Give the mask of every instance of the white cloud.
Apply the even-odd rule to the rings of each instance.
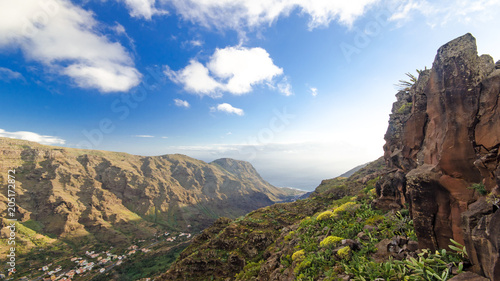
[[[188,108],[190,107],[190,104],[186,101],[178,99],[174,99],[175,105],[179,107],[183,107]]]
[[[406,3],[400,5],[395,11],[389,19],[390,20],[398,21],[401,20],[405,20],[409,18],[410,13],[414,11],[415,10],[422,10],[424,2],[420,1],[421,2],[416,2],[412,0],[411,0]]]
[[[199,40],[190,40],[189,43],[190,44],[195,47],[199,47],[203,46],[204,42],[203,44],[203,41]]]
[[[42,144],[51,145],[55,145],[59,144],[63,145],[66,141],[60,138],[52,136],[42,135],[33,132],[23,131],[12,132],[8,132],[2,129],[0,129],[0,137],[4,137],[16,139],[20,139],[30,141],[36,142]]]
[[[222,85],[211,77],[207,68],[199,62],[195,60],[191,60],[189,64],[185,68],[178,71],[171,70],[168,66],[166,66],[165,73],[172,81],[179,84],[183,84],[185,91],[195,93],[202,95],[206,95],[217,96],[217,90],[224,87]]]
[[[7,81],[20,79],[21,80],[25,80],[22,74],[20,73],[7,68],[1,67],[0,68],[0,80],[2,80]]]
[[[321,26],[326,26],[332,21],[337,20],[343,24],[347,25],[351,25],[358,17],[362,15],[369,5],[376,3],[378,0],[331,1],[321,0],[209,0],[163,0],[163,2],[173,5],[177,12],[186,20],[193,21],[206,26],[213,26],[217,28],[225,28],[240,29],[244,27],[257,27],[263,25],[269,25],[276,21],[280,16],[288,16],[291,11],[297,10],[309,16],[309,28],[312,29]]]
[[[314,97],[316,97],[318,93],[317,92],[317,88],[313,87],[311,87],[310,90],[311,95]]]
[[[260,27],[273,24],[281,17],[287,17],[292,13],[298,13],[309,18],[308,24],[309,30],[319,27],[328,26],[333,20],[349,27],[359,18],[363,16],[370,8],[377,6],[393,14],[390,20],[406,21],[412,17],[413,12],[417,11],[425,15],[430,26],[457,21],[466,22],[481,20],[482,16],[492,17],[500,5],[499,0],[438,0],[434,1],[424,0],[354,0],[348,1],[332,0],[206,0],[159,0],[162,4],[171,6],[184,20],[197,23],[207,27],[214,27],[218,29],[231,29],[238,30],[244,35],[245,29],[254,30]]]
[[[408,0],[404,1],[389,1],[393,8],[393,13],[389,20],[402,22],[409,21],[417,12],[426,17],[427,22],[430,26],[443,25],[449,23],[464,22],[468,22],[472,21],[477,22],[493,17],[495,12],[500,8],[500,1],[496,0],[468,0],[454,1],[444,0],[438,1],[416,0]]]
[[[126,35],[126,31],[124,27],[124,26],[117,22],[115,22],[115,26],[112,27],[112,28],[117,34],[122,35]]]
[[[155,0],[123,0],[129,10],[130,14],[130,16],[138,18],[143,18],[147,20],[151,20],[152,16],[155,15],[161,15],[168,14],[168,12],[164,10],[160,10],[156,8],[155,7]]]
[[[229,114],[235,114],[241,116],[245,115],[244,114],[244,112],[242,109],[233,107],[233,106],[227,103],[223,103],[221,104],[217,104],[219,105],[215,108],[211,108],[211,111],[215,111],[215,110],[228,113]]]
[[[287,77],[284,77],[277,85],[279,91],[286,96],[290,96],[294,94],[293,93],[291,85],[288,81]]]
[[[142,138],[154,138],[154,136],[150,135],[133,135],[133,137]]]
[[[93,14],[74,5],[66,0],[51,0],[41,1],[17,0],[17,1],[0,1],[0,48],[20,48],[27,59],[41,63],[47,67],[49,71],[68,76],[80,87],[96,89],[102,92],[108,92],[127,91],[140,83],[141,75],[134,66],[132,58],[122,45],[111,41],[105,36],[98,33],[99,24],[94,18]]]
[[[217,77],[228,81],[225,85],[225,90],[235,94],[243,94],[252,91],[252,85],[265,81],[270,81],[274,76],[283,74],[283,70],[275,65],[266,50],[259,48],[227,47],[225,48],[216,50],[207,66],[210,71]]]
[[[205,65],[195,60],[191,60],[189,64],[184,68],[177,71],[172,71],[167,65],[165,72],[168,77],[175,83],[182,84],[185,90],[189,92],[201,95],[208,95],[214,97],[221,97],[221,91],[223,91],[238,95],[244,94],[252,91],[253,86],[265,82],[270,83],[274,77],[278,76],[283,74],[283,69],[275,65],[266,50],[259,48],[231,47],[227,47],[223,49],[217,49],[210,58],[208,63]],[[290,90],[292,88],[284,86],[283,91]]]
[[[126,30],[124,26],[117,22],[115,22],[115,26],[112,26],[111,29],[112,30],[118,35],[123,36],[129,41],[130,48],[132,48],[134,53],[136,53],[136,51],[135,40],[127,34]]]

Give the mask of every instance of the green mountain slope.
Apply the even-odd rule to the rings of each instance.
[[[19,253],[57,241],[65,241],[75,249],[90,245],[103,244],[110,246],[126,246],[136,239],[145,239],[163,231],[185,231],[196,232],[208,226],[220,216],[235,218],[256,209],[296,196],[301,193],[274,187],[262,179],[250,163],[228,159],[219,159],[210,164],[182,155],[166,155],[155,157],[145,157],[121,153],[53,147],[26,141],[4,138],[0,138],[0,181],[7,183],[8,170],[15,170],[16,192],[16,211],[14,216],[19,222],[17,237]],[[0,193],[0,212],[7,213],[7,193]],[[2,239],[0,250],[5,252],[8,247],[6,240]],[[8,238],[7,230],[3,227],[2,238]],[[2,225],[7,225],[7,221],[3,218]]]
[[[259,265],[259,271],[265,270],[260,266],[273,260],[279,262],[280,257],[274,256],[284,247],[277,242],[282,241],[287,234],[290,239],[290,234],[302,222],[312,216],[329,208],[332,203],[345,197],[354,195],[358,193],[366,194],[366,180],[373,189],[375,180],[384,170],[383,160],[378,159],[348,178],[337,178],[324,181],[309,198],[290,203],[277,204],[254,211],[233,221],[222,218],[216,221],[214,225],[204,230],[202,234],[196,237],[193,242],[180,256],[179,260],[171,267],[169,271],[161,276],[159,280],[205,280],[212,277],[216,280],[235,279],[238,273],[245,275],[245,268]]]

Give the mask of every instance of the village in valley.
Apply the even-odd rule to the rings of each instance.
[[[29,276],[20,277],[16,273],[2,276],[7,280],[35,280],[39,281],[54,280],[66,281],[73,280],[90,280],[101,274],[104,274],[112,269],[121,265],[128,259],[135,259],[139,253],[146,254],[153,251],[155,245],[162,243],[167,243],[167,246],[174,246],[179,244],[188,242],[192,237],[191,233],[184,232],[176,233],[165,232],[157,234],[152,238],[147,240],[138,240],[133,244],[127,248],[121,249],[110,247],[109,250],[103,251],[87,250],[79,256],[74,256],[68,259],[54,261],[59,257],[53,257],[54,260],[36,269],[31,269]]]

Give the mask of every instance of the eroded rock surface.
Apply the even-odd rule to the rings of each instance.
[[[383,177],[377,186],[377,194],[381,197],[373,204],[388,208],[400,208],[407,204],[411,211],[420,247],[434,249],[448,247],[451,238],[466,245],[477,270],[493,280],[500,280],[498,259],[500,235],[492,235],[497,227],[492,223],[499,214],[495,205],[490,202],[493,194],[497,194],[500,172],[498,148],[500,147],[500,113],[498,107],[498,100],[500,96],[500,70],[496,68],[493,59],[487,55],[478,56],[475,38],[469,33],[442,46],[438,51],[432,69],[421,71],[417,81],[413,86],[399,92],[393,107],[388,130],[386,134],[385,157],[389,167],[393,168],[393,172]],[[472,204],[485,195],[470,187],[474,184],[484,184],[485,193],[490,193],[489,199],[479,201],[488,211],[475,207],[471,209]]]

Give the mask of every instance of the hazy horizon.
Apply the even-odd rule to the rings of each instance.
[[[374,160],[383,155],[384,136],[399,80],[405,80],[407,72],[417,75],[416,69],[430,68],[438,47],[468,32],[476,37],[479,54],[490,54],[496,62],[500,57],[500,42],[496,28],[500,23],[500,1],[486,1],[362,0],[354,2],[310,0],[258,1],[173,0],[81,1],[56,0],[38,1],[19,0],[0,2],[0,92],[6,108],[0,113],[0,136],[25,139],[57,146],[125,152],[145,156],[179,153],[208,162],[225,157],[251,162],[264,179],[276,186],[312,190],[324,179],[335,177],[357,166]]]

